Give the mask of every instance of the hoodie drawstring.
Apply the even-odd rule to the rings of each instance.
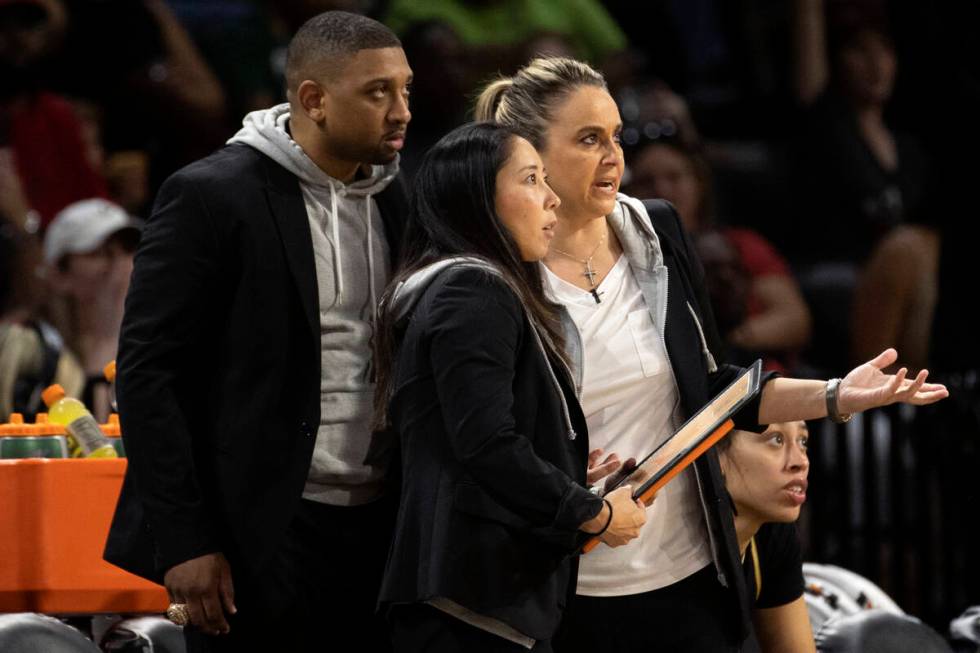
[[[335,276],[338,289],[336,303],[339,305],[343,303],[344,288],[343,269],[341,254],[342,249],[339,236],[339,217],[337,203],[336,191],[333,184],[330,184],[331,198],[332,236],[334,247],[334,260]]]
[[[375,257],[372,228],[371,197],[382,191],[398,173],[398,158],[383,166],[372,166],[370,178],[355,181],[350,193],[342,182],[331,177],[315,163],[293,139],[289,132],[290,108],[287,102],[268,109],[251,112],[245,117],[242,128],[227,142],[245,144],[257,150],[298,178],[306,201],[309,217],[314,218],[326,240],[332,239],[334,248],[333,267],[337,304],[343,304],[346,289],[344,277],[337,194],[352,204],[362,195],[366,200],[368,264],[371,304],[368,314],[372,317],[377,314],[376,302],[379,289],[375,277]],[[325,203],[325,186],[329,186],[331,195],[329,210]],[[323,220],[332,221],[329,226]]]
[[[373,324],[378,313],[374,264],[373,232],[372,217],[372,196],[368,193],[365,197],[366,211],[367,249],[368,271],[370,295],[370,320]]]
[[[323,202],[317,199],[315,195],[311,195],[315,204],[319,208],[321,213],[331,224],[322,226],[324,233],[328,227],[332,238],[334,280],[337,293],[335,301],[337,306],[343,303],[345,289],[342,256],[343,248],[341,244],[339,233],[339,216],[337,192],[334,186],[330,185],[330,208],[328,212]],[[372,200],[374,195],[368,194],[364,196],[366,221],[365,219],[369,296],[370,304],[368,310],[367,320],[373,324],[378,313],[377,300],[378,302],[377,281],[375,273],[376,261],[376,254],[374,250],[373,217]]]

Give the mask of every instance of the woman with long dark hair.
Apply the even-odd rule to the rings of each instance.
[[[395,651],[547,651],[575,578],[573,553],[586,532],[596,534],[613,547],[635,538],[644,520],[644,508],[625,491],[600,499],[585,488],[588,451],[586,426],[565,361],[559,327],[533,264],[547,253],[559,200],[547,183],[540,157],[530,144],[504,127],[480,123],[461,127],[440,140],[425,157],[417,174],[404,263],[381,303],[376,348],[378,425],[392,428],[399,437],[402,476],[398,521],[379,600],[392,624]]]

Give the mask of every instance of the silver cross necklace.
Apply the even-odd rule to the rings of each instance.
[[[552,251],[556,252],[576,261],[585,266],[585,270],[582,276],[587,278],[591,287],[589,290],[597,304],[602,302],[600,298],[601,294],[597,290],[598,285],[596,281],[596,277],[598,273],[592,266],[592,260],[605,241],[606,236],[604,233],[591,253],[587,258],[583,259],[562,250],[554,246],[550,247]]]

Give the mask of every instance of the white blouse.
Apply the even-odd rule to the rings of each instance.
[[[591,293],[561,279],[541,264],[546,295],[566,307],[579,332],[584,353],[581,403],[587,420],[590,449],[602,448],[606,454],[616,453],[623,462],[632,456],[639,460],[667,438],[683,422],[677,387],[662,337],[658,331],[626,258],[622,255],[597,289],[601,300],[598,304]],[[705,520],[699,501],[694,469],[689,467],[660,491],[649,511],[639,539],[618,548],[600,546],[580,559],[577,594],[593,596],[615,596],[641,593],[674,584],[710,564],[711,558]]]

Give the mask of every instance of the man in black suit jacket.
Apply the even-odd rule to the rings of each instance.
[[[406,203],[396,166],[410,116],[407,97],[412,74],[396,36],[376,21],[343,12],[326,12],[307,21],[290,43],[287,58],[288,103],[247,115],[243,129],[222,150],[175,173],[162,187],[135,260],[119,347],[117,393],[129,465],[106,548],[106,560],[163,584],[192,624],[184,630],[189,650],[314,650],[335,625],[359,633],[365,650],[377,650],[386,640],[372,616],[394,517],[392,502],[384,499],[384,435],[370,432],[372,396],[371,343],[376,303],[395,263]]]

